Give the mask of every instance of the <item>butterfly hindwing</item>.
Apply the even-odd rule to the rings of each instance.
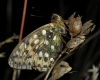
[[[8,62],[10,66],[11,67],[17,69],[33,69],[33,68],[38,70],[39,71],[47,71],[52,65],[52,64],[58,55],[61,51],[63,46],[63,43],[61,39],[61,35],[64,35],[66,32],[64,23],[61,20],[63,19],[58,15],[54,14],[52,17],[53,20],[54,18],[54,22],[52,22],[48,24],[44,25],[39,28],[38,28],[25,37],[14,49],[11,54],[9,58]],[[55,19],[57,19],[56,21],[55,23]]]
[[[37,67],[46,67],[51,66],[47,64],[50,64],[50,60],[51,62],[54,61],[55,56],[58,56],[54,53],[59,52],[58,49],[56,52],[56,48],[60,48],[61,45],[60,45],[55,41],[59,40],[59,44],[61,41],[59,37],[59,34],[58,36],[55,32],[54,34],[55,28],[52,24],[52,27],[51,24],[46,24],[48,25],[45,25],[29,34],[29,35],[22,40],[15,48],[12,53],[9,59],[9,65],[14,68],[17,69],[29,69],[36,68],[41,69]],[[42,68],[45,69],[47,68]]]

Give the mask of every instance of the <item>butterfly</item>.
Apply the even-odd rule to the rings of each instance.
[[[50,68],[57,57],[62,50],[63,48],[63,42],[61,38],[61,37],[66,35],[67,31],[66,33],[66,27],[63,21],[63,18],[57,14],[53,14],[51,18],[51,23],[46,24],[38,28],[32,32],[24,38],[23,38],[21,42],[17,44],[17,45],[12,52],[8,60],[8,65],[9,63],[10,67],[17,69],[25,69],[30,70],[34,69],[39,71],[41,72],[46,71]]]

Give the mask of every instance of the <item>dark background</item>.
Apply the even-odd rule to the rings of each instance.
[[[93,20],[93,23],[97,24],[95,30],[91,33],[87,39],[88,40],[90,39],[90,41],[83,46],[74,53],[73,55],[66,59],[66,60],[72,68],[72,71],[78,71],[76,72],[71,74],[67,74],[65,75],[61,78],[59,80],[63,79],[64,80],[86,80],[84,79],[87,75],[87,70],[92,68],[93,64],[97,66],[99,65],[100,61],[100,45],[99,47],[100,39],[100,0],[29,0],[28,2],[24,28],[23,37],[24,37],[34,30],[35,29],[41,26],[50,22],[50,18],[53,12],[54,13],[61,15],[64,19],[68,19],[73,12],[75,12],[81,16],[82,16],[82,21],[83,23],[89,20]],[[10,37],[15,33],[18,35],[19,35],[22,15],[24,0],[6,0],[4,1],[5,2],[1,1],[2,6],[1,7],[1,15],[0,33],[0,42],[1,42]],[[14,42],[5,44],[1,47],[0,48],[0,53],[2,52],[6,52],[5,56],[7,57],[3,58],[0,58],[0,80],[10,80],[12,79],[13,69],[9,67],[8,62],[9,54],[10,56],[11,52],[18,42],[18,40],[14,40]],[[33,70],[23,70],[21,71],[20,80],[32,80],[37,77],[41,73],[37,71]],[[29,15],[30,14],[37,15],[34,17]],[[91,40],[90,37],[91,36],[93,37]],[[43,80],[44,77],[39,80]],[[37,16],[43,16],[41,17],[36,17]],[[97,35],[95,36],[95,38],[93,34]],[[34,7],[34,9],[31,8]],[[37,8],[38,10],[38,11],[36,10]]]

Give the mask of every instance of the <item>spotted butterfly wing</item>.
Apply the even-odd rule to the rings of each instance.
[[[63,22],[61,17],[59,15],[55,14],[53,14],[51,18],[52,22],[48,24],[44,25],[39,28],[35,30],[27,36],[15,47],[10,56],[8,62],[10,66],[11,67],[17,69],[35,69],[39,71],[47,71],[51,66],[54,61],[61,51],[63,47],[63,43],[61,39],[61,35],[67,34],[66,33],[65,26]]]

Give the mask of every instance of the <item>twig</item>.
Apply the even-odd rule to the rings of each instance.
[[[18,35],[14,34],[13,35],[13,36],[7,39],[2,42],[0,42],[0,46],[1,48],[4,44],[13,42],[13,39],[18,39]]]
[[[22,40],[22,36],[24,27],[25,18],[27,5],[28,0],[24,0],[24,5],[22,17],[21,27],[20,31],[19,42]],[[14,69],[13,76],[12,80],[16,80],[16,77],[18,79],[20,75],[20,72],[22,71]],[[18,72],[18,76],[17,74]]]
[[[12,80],[16,80],[16,76],[17,70],[14,69],[13,71],[13,75]]]
[[[24,5],[22,18],[21,27],[20,32],[19,43],[22,39],[22,37],[24,26],[25,18],[27,5],[28,0],[24,0]]]

